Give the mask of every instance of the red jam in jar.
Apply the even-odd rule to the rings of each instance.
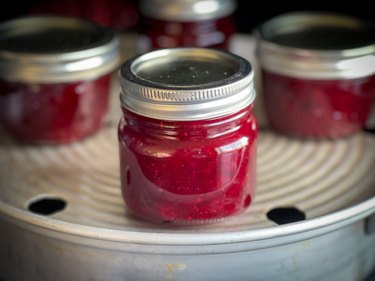
[[[121,96],[123,115],[119,125],[119,138],[122,190],[124,200],[131,211],[142,218],[157,222],[168,222],[178,224],[193,224],[217,221],[242,212],[250,205],[253,199],[255,187],[257,124],[252,112],[252,106],[255,96],[252,68],[246,60],[231,54],[210,49],[192,48],[179,48],[154,51],[127,61],[121,68],[122,92]]]
[[[94,22],[100,25],[110,27],[120,32],[126,32],[134,30],[138,23],[139,19],[139,12],[133,0],[52,0],[42,0],[40,1],[33,1],[34,5],[31,7],[30,14],[35,15],[54,15],[81,18]]]
[[[280,133],[295,137],[308,138],[337,138],[347,136],[362,130],[370,114],[372,105],[375,101],[375,27],[370,23],[362,22],[356,19],[340,15],[324,13],[293,13],[277,17],[265,23],[259,30],[258,54],[262,67],[263,93],[265,109],[271,128]]]
[[[231,35],[235,33],[236,29],[235,23],[232,14],[236,7],[235,1],[231,0],[212,0],[208,1],[204,0],[186,0],[170,1],[144,0],[140,2],[140,11],[143,16],[143,27],[144,41],[140,41],[146,45],[140,47],[146,50],[150,49],[180,47],[210,47],[215,48],[228,49],[228,42]]]
[[[0,40],[0,120],[5,129],[18,139],[25,142],[36,143],[64,143],[76,141],[88,136],[99,130],[107,113],[111,72],[115,69],[118,63],[118,39],[112,31],[87,21],[69,18],[55,17],[26,17],[3,23],[0,27],[1,33]]]

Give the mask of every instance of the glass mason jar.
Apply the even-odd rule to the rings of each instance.
[[[119,135],[122,190],[124,200],[132,212],[139,216],[152,221],[182,224],[212,222],[243,212],[252,202],[255,186],[256,145],[258,131],[257,124],[252,112],[252,105],[255,98],[253,83],[253,72],[249,63],[242,58],[225,52],[211,49],[191,48],[176,48],[154,51],[127,61],[121,68],[122,92],[121,96],[123,115],[119,125]]]
[[[181,0],[174,1],[168,0],[142,0],[140,3],[140,11],[143,16],[143,40],[141,40],[141,51],[147,51],[151,49],[178,47],[209,47],[227,49],[229,37],[237,30],[232,15],[236,7],[236,2],[233,0]]]
[[[39,143],[64,143],[78,140],[94,133],[100,128],[107,112],[111,72],[119,65],[119,44],[115,32],[87,21],[62,17],[25,17],[6,22],[0,25],[0,120],[4,127],[15,137],[24,142]]]
[[[326,13],[310,12],[312,13],[294,13],[282,15],[268,21],[259,28],[258,55],[262,68],[263,90],[265,109],[271,128],[280,133],[292,136],[306,138],[334,138],[346,136],[362,130],[371,111],[371,106],[375,99],[375,28],[371,23],[363,22],[357,19],[341,15]]]

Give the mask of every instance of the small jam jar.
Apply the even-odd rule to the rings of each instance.
[[[111,72],[119,65],[119,42],[114,32],[108,29],[87,21],[62,17],[24,17],[0,24],[0,120],[4,127],[15,137],[24,142],[37,143],[65,143],[78,140],[94,133],[101,127],[107,111],[109,96],[109,91]]]
[[[303,138],[336,138],[350,135],[363,129],[371,110],[371,106],[375,99],[375,29],[373,24],[347,16],[328,13],[311,12],[304,13],[300,12],[282,15],[268,21],[259,28],[258,55],[262,67],[263,91],[265,109],[271,128],[280,133],[291,136]]]
[[[230,36],[237,30],[232,15],[236,7],[236,2],[232,0],[143,0],[140,3],[140,11],[143,16],[143,31],[144,35],[141,48],[144,50],[159,48],[184,47],[209,47],[227,49]]]
[[[249,63],[243,58],[218,50],[198,48],[173,48],[150,52],[127,61],[121,68],[122,92],[121,97],[123,114],[118,131],[120,151],[121,175],[123,197],[130,210],[135,214],[151,221],[180,224],[190,224],[213,222],[242,212],[252,203],[255,186],[256,146],[258,130],[252,109],[255,93],[253,83],[253,72]]]

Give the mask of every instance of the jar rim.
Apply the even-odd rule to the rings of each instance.
[[[93,22],[81,19],[58,16],[24,16],[0,24],[0,68],[1,78],[10,81],[45,83],[67,82],[96,77],[109,73],[119,64],[119,39],[113,30],[98,25]],[[46,42],[47,37],[52,35],[52,42]]]
[[[221,116],[235,112],[251,104],[255,98],[255,91],[253,83],[253,70],[249,62],[243,58],[224,51],[204,48],[172,48],[156,50],[133,58],[123,64],[120,71],[122,88],[121,99],[122,105],[129,110],[151,118],[171,120],[197,120]],[[184,78],[191,75],[196,77],[198,82],[194,83],[194,77]],[[174,83],[169,81],[176,79]],[[199,76],[208,76],[202,78]]]
[[[214,19],[227,16],[234,12],[237,6],[236,1],[232,0],[181,0],[177,1],[155,0],[141,0],[139,7],[142,14],[151,18],[168,21],[185,22]]]
[[[280,74],[301,78],[324,79],[346,79],[369,76],[375,73],[375,24],[342,14],[335,13],[308,11],[306,12],[294,12],[281,15],[273,18],[259,26],[256,30],[258,56],[263,67],[267,70]],[[357,31],[363,32],[363,36],[357,35],[353,42],[343,41],[346,36],[354,36]],[[330,35],[339,36],[340,32],[344,37],[332,44],[336,38],[329,38]]]

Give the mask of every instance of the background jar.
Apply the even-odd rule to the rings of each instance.
[[[320,138],[330,138],[343,137],[359,131],[363,128],[370,113],[372,104],[375,99],[375,29],[373,24],[342,15],[318,12],[300,12],[287,14],[274,18],[263,24],[258,30],[258,54],[262,69],[262,81],[265,109],[271,128],[280,133],[297,137]]]
[[[227,49],[230,36],[237,30],[232,15],[236,7],[236,2],[233,0],[148,0],[142,0],[139,5],[141,14],[143,17],[142,33],[144,34],[141,41],[141,51],[146,51],[157,48],[186,47],[210,47]]]
[[[9,132],[21,141],[36,143],[64,143],[78,140],[94,133],[101,127],[107,112],[111,72],[118,66],[118,39],[113,31],[90,22],[77,19],[61,17],[24,17],[0,24],[0,118],[3,125]]]
[[[122,90],[121,96],[123,115],[119,125],[119,135],[122,191],[125,202],[131,211],[139,216],[152,221],[178,223],[200,223],[216,221],[244,211],[251,204],[255,187],[256,145],[258,131],[256,121],[252,113],[252,105],[255,95],[253,84],[253,72],[249,63],[242,58],[223,52],[210,49],[192,48],[175,48],[151,52],[128,61],[121,68]]]

